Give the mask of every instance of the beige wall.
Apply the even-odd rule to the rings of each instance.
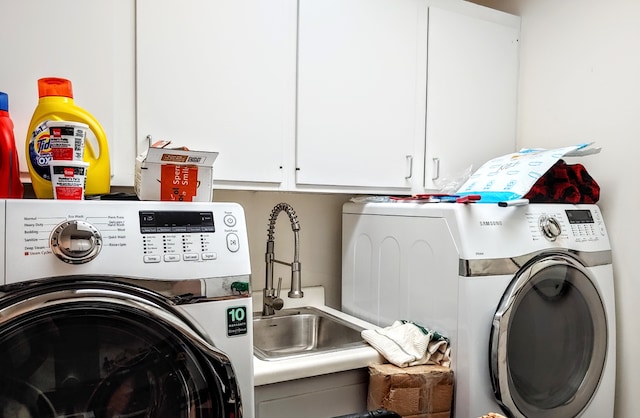
[[[640,334],[638,324],[640,316],[640,285],[633,260],[638,258],[638,237],[640,233],[638,172],[640,144],[640,4],[635,0],[613,0],[605,2],[592,0],[474,0],[479,3],[518,15],[522,17],[519,104],[518,140],[520,146],[554,147],[595,140],[603,149],[601,154],[580,160],[601,186],[601,206],[612,241],[617,301],[617,392],[615,416],[619,418],[635,418],[640,412],[640,398],[637,394],[640,387]]]
[[[252,288],[254,292],[261,292],[265,285],[265,256],[268,225],[272,208],[278,203],[287,202],[294,208],[300,224],[300,255],[303,291],[305,286],[321,285],[325,287],[326,304],[339,310],[341,293],[341,216],[342,204],[350,199],[352,195],[235,191],[217,190],[214,194],[214,201],[232,201],[240,203],[245,209],[249,239],[252,274]],[[288,216],[284,213],[280,213],[277,219],[275,230],[275,257],[282,261],[291,262],[293,258],[293,235]],[[276,264],[274,270],[274,278],[277,285],[277,278],[282,277],[282,288],[289,288],[291,275],[289,267]]]

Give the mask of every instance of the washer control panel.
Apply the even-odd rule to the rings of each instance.
[[[139,211],[139,218],[140,232],[143,238],[143,262],[148,263],[212,260],[217,259],[220,248],[216,248],[213,235],[216,231],[213,211],[152,211]],[[228,251],[237,252],[240,247],[240,240],[236,231],[226,231],[224,242]],[[222,218],[224,225],[231,228],[237,225],[236,217],[231,213],[225,213]]]
[[[6,223],[6,236],[11,238],[11,245],[6,246],[7,275],[13,282],[44,277],[81,274],[117,275],[158,279],[177,279],[223,277],[250,274],[250,262],[244,209],[236,203],[210,202],[206,203],[97,201],[14,200],[6,202],[6,217],[12,221]]]

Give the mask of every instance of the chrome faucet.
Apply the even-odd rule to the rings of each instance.
[[[273,288],[273,277],[274,263],[286,265],[291,267],[291,281],[290,290],[287,295],[291,298],[303,298],[303,292],[301,289],[301,264],[299,260],[299,234],[300,226],[295,212],[292,206],[287,203],[278,203],[272,210],[269,221],[268,233],[265,258],[266,264],[266,282],[263,291],[263,306],[262,315],[274,315],[276,310],[282,309],[284,302],[280,297],[281,277],[279,280],[277,290]],[[274,248],[275,244],[274,235],[275,226],[278,215],[284,211],[288,215],[294,235],[294,254],[293,261],[289,263],[275,259]]]

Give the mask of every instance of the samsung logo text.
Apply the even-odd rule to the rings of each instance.
[[[480,226],[502,226],[504,222],[500,221],[480,221]]]

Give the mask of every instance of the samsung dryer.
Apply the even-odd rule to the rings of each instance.
[[[385,327],[398,319],[412,320],[450,337],[455,382],[454,413],[456,418],[476,417],[501,409],[509,417],[548,418],[613,418],[616,357],[616,330],[613,275],[610,244],[601,212],[596,205],[540,204],[500,207],[496,204],[390,203],[346,203],[343,208],[343,260],[342,307],[345,312]]]

